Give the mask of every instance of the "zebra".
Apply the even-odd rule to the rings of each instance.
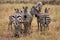
[[[40,15],[38,16],[38,20],[40,28],[39,28],[41,32],[44,26],[44,32],[47,28],[48,29],[50,28],[48,26],[51,21],[51,19],[49,15],[45,14],[44,15]]]
[[[8,30],[10,29],[10,26],[12,31],[12,23],[13,25],[15,30],[14,31],[14,35],[15,37],[19,37],[19,33],[22,33],[22,26],[23,18],[19,11],[19,9],[15,9],[16,12],[12,15],[9,16],[9,19]]]
[[[43,31],[42,30],[42,24],[44,26],[44,30],[47,26],[48,27],[49,22],[50,24],[51,19],[49,15],[46,13],[48,13],[48,9],[46,7],[45,12],[45,14],[44,15],[40,14],[39,10],[38,8],[38,11],[36,7],[32,7],[33,10],[31,10],[31,14],[35,15],[37,19],[38,29],[39,30]],[[40,10],[41,10],[41,9],[40,8]],[[45,26],[46,24],[46,27]]]
[[[32,6],[31,11],[30,12],[32,16],[34,15],[37,19],[38,29],[39,31],[39,24],[37,15],[39,15],[39,10],[37,10],[36,6]]]
[[[41,15],[38,14],[37,16],[40,27],[39,29],[42,31],[43,26],[45,31],[47,27],[48,30],[49,29],[48,25],[50,24],[51,20],[51,19],[48,13],[48,9],[46,7],[45,9],[45,13],[43,15],[39,14]]]
[[[29,10],[28,12],[28,7],[26,6],[27,7],[23,7],[24,19],[23,18],[24,22],[23,25],[24,23],[24,33],[27,34],[31,28],[32,19],[32,15],[31,15]]]
[[[40,15],[41,10],[43,5],[42,2],[39,2],[35,5],[37,6],[32,6],[32,7],[30,12],[33,17],[34,14],[37,19],[38,29],[39,31],[39,23],[37,15]]]

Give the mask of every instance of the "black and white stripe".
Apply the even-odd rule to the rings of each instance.
[[[39,25],[37,26],[41,26],[39,27],[41,28],[37,27],[42,31],[43,26],[44,27],[44,31],[47,27],[49,30],[48,26],[51,21],[51,19],[49,15],[44,15],[46,14],[42,15],[41,15],[37,17],[37,20]]]
[[[14,14],[10,16],[9,15],[9,20],[8,29],[13,28],[14,28],[15,32],[14,30],[15,34],[19,35],[17,34],[20,33],[21,33],[22,25],[23,19],[21,15],[16,13]],[[15,27],[12,27],[12,23],[13,25]],[[10,27],[10,25],[11,25],[11,26]]]

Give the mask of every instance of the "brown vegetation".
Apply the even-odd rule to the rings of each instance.
[[[42,32],[38,32],[37,29],[37,25],[36,18],[34,17],[31,28],[33,29],[30,29],[34,32],[30,34],[32,35],[29,35],[25,37],[21,36],[20,38],[11,37],[13,34],[13,30],[12,32],[7,30],[8,26],[9,18],[8,20],[9,15],[13,14],[14,12],[14,8],[23,9],[21,8],[25,5],[23,4],[0,4],[0,40],[60,40],[60,6],[54,5],[44,5],[42,9],[42,13],[44,13],[44,11],[45,7],[46,7],[50,8],[49,13],[49,14],[51,18],[51,23],[49,25],[49,31]],[[26,4],[29,8],[30,9],[33,4]]]

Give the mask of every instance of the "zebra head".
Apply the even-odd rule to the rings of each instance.
[[[38,11],[42,12],[41,11],[43,4],[42,2],[38,2],[36,5],[36,7],[38,10]]]
[[[28,10],[28,7],[26,6],[22,8],[24,9],[23,10],[24,14],[27,14]]]
[[[42,2],[38,2],[36,6],[36,7],[40,8],[38,7],[42,7],[43,3]]]

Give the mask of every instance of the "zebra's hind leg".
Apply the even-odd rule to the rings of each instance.
[[[40,31],[42,31],[42,24],[40,22]]]
[[[46,25],[44,24],[43,23],[44,31],[46,30]]]
[[[44,24],[44,31],[49,30],[49,28],[47,24]]]
[[[46,25],[46,29],[49,30],[49,27],[47,23]]]

